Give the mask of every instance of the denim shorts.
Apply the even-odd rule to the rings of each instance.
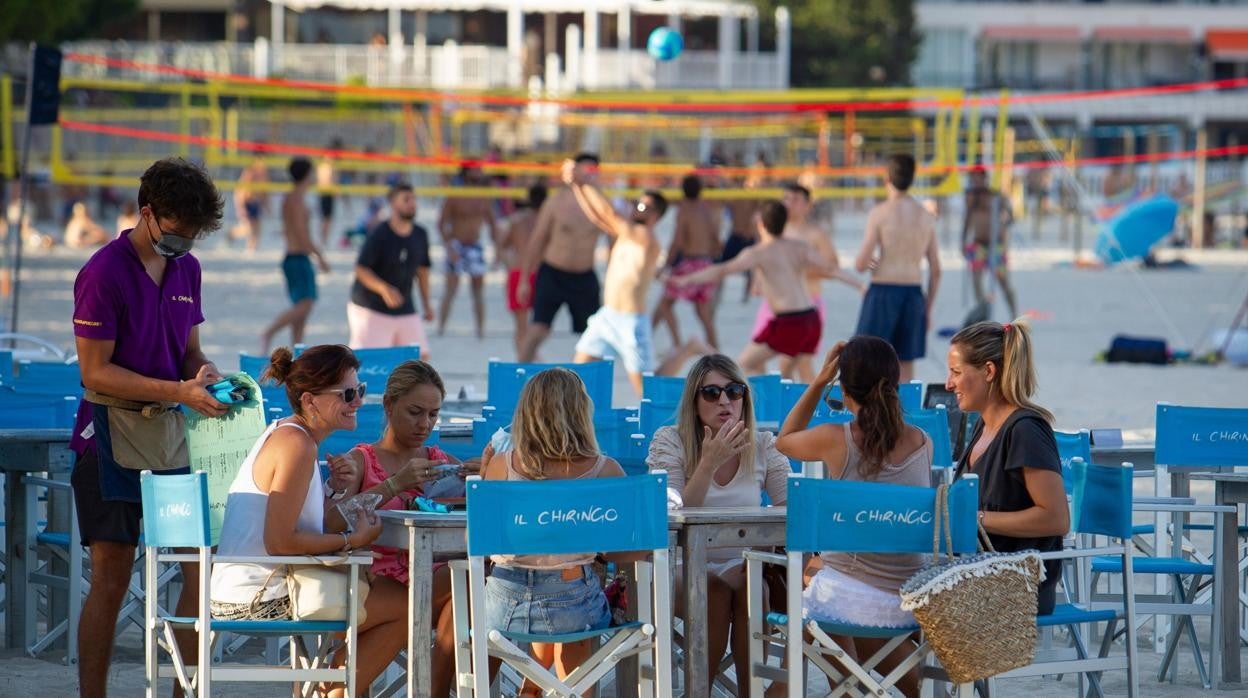
[[[487,623],[491,628],[506,632],[546,635],[553,635],[605,628],[611,623],[611,613],[600,581],[590,565],[581,566],[579,579],[563,580],[563,570],[532,569],[495,565],[485,587],[485,607]]]

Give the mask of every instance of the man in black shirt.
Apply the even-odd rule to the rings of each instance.
[[[369,232],[354,267],[354,279],[347,311],[350,334],[349,345],[353,348],[375,348],[415,344],[420,346],[423,359],[429,355],[424,325],[416,309],[412,294],[413,280],[417,281],[424,321],[431,322],[435,318],[429,299],[429,276],[430,264],[428,234],[425,228],[415,223],[416,201],[412,186],[401,183],[393,187],[388,196],[391,212],[390,218]]]

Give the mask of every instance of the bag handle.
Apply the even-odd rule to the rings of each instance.
[[[938,485],[935,500],[935,523],[933,527],[933,559],[939,563],[940,556],[939,552],[940,534],[943,527],[946,546],[946,555],[949,560],[954,558],[953,548],[949,499],[949,486],[943,483]],[[991,542],[989,535],[982,525],[982,520],[977,518],[977,546],[980,552],[997,552]]]

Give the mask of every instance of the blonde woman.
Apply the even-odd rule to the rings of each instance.
[[[511,436],[514,450],[491,458],[482,475],[486,480],[565,480],[625,476],[618,462],[598,452],[592,420],[592,404],[581,379],[573,372],[559,367],[537,373],[522,389],[513,419]],[[592,568],[595,551],[572,555],[494,555],[492,571],[485,588],[486,614],[490,627],[511,632],[556,634],[608,627],[611,615],[601,583]],[[590,654],[589,640],[555,645],[534,642],[529,650],[544,667],[554,665],[561,680],[578,667]],[[536,688],[526,682],[522,695],[538,695]]]
[[[679,491],[686,507],[759,506],[765,490],[772,504],[783,505],[787,500],[786,480],[790,471],[789,460],[776,449],[774,434],[756,429],[747,380],[735,361],[721,354],[707,355],[694,364],[687,376],[675,426],[662,427],[653,436],[647,461],[648,468],[667,470],[669,487]],[[748,641],[747,598],[741,548],[716,548],[707,551],[709,675],[714,676],[731,639],[737,676],[748,676]],[[684,618],[685,599],[676,593],[677,614]],[[683,589],[679,576],[692,571],[678,571],[675,589]],[[740,682],[741,691],[749,690],[747,682]]]
[[[947,357],[949,374],[945,387],[954,393],[961,411],[980,413],[981,418],[958,465],[956,475],[975,474],[980,478],[979,519],[997,552],[1012,552],[1028,549],[1050,552],[1062,550],[1062,537],[1068,532],[1070,522],[1058,449],[1051,425],[1053,414],[1031,401],[1037,386],[1030,332],[1024,321],[1010,323],[982,322],[966,327],[953,337]],[[1045,561],[1046,578],[1038,588],[1038,614],[1048,614],[1054,609],[1056,588],[1061,572],[1060,560]]]

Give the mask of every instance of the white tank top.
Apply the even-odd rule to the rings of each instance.
[[[253,475],[256,456],[276,428],[291,427],[307,433],[303,427],[293,422],[281,421],[270,425],[258,439],[241,465],[230,487],[217,554],[224,556],[269,556],[264,543],[264,530],[269,494],[257,488]],[[211,583],[211,597],[213,601],[240,604],[251,603],[262,584],[265,588],[260,598],[265,601],[288,596],[284,568],[274,573],[275,565],[228,563],[213,564]],[[306,497],[295,526],[300,530],[323,533],[325,496],[318,466],[314,463]]]

